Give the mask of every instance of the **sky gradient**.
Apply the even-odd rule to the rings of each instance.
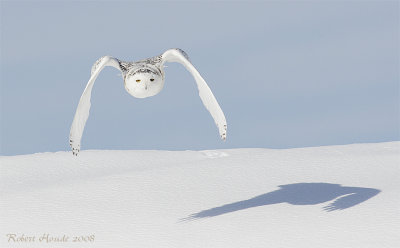
[[[228,125],[227,142],[222,142],[212,119],[200,101],[194,79],[180,64],[167,63],[165,87],[159,95],[144,99],[133,98],[125,91],[119,70],[109,67],[103,70],[95,83],[92,94],[92,107],[82,140],[81,149],[138,149],[197,150],[254,147],[271,148],[285,148],[400,140],[399,77],[399,22],[399,1],[261,2],[205,2],[88,2],[25,2],[1,1],[1,53],[0,57],[1,81],[1,155],[11,155],[69,150],[69,131],[78,102],[89,78],[91,66],[101,56],[110,55],[125,61],[138,60],[158,55],[170,48],[181,48],[187,53],[212,90],[226,116]]]

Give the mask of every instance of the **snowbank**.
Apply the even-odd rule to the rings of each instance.
[[[273,149],[241,149],[197,151],[82,151],[78,157],[72,156],[71,152],[41,153],[29,155],[0,157],[0,215],[1,247],[185,247],[400,247],[400,148],[400,142],[277,150]]]

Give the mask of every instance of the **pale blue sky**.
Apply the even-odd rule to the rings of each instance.
[[[81,94],[89,78],[92,64],[102,55],[110,55],[125,60],[138,60],[157,55],[169,48],[177,47],[186,51],[211,88],[225,113],[228,124],[228,137],[225,143],[221,141],[213,121],[199,99],[195,82],[189,73],[179,64],[169,64],[166,70],[166,85],[159,95],[145,99],[132,98],[124,89],[122,79],[115,68],[106,68],[97,79],[92,96],[92,109],[82,140],[82,149],[142,149],[193,150],[251,147],[282,148],[400,140],[399,80],[399,1],[257,2],[202,2],[90,2],[27,2],[1,1],[1,155],[10,155],[68,150],[69,129]]]

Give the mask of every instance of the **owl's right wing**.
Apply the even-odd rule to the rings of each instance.
[[[80,144],[83,132],[86,122],[88,118],[91,105],[90,101],[91,97],[91,92],[95,81],[102,69],[107,66],[111,66],[121,71],[120,62],[118,59],[108,56],[104,56],[96,61],[92,68],[91,72],[91,76],[81,97],[71,126],[70,133],[70,144],[73,154],[77,156],[77,155],[80,150]]]
[[[217,127],[219,131],[220,137],[224,140],[226,139],[227,125],[226,119],[224,114],[215,97],[206,82],[197,70],[189,60],[188,55],[182,50],[177,48],[175,49],[170,49],[165,52],[161,55],[162,57],[161,65],[164,65],[165,62],[176,62],[181,64],[191,73],[195,80],[198,88],[200,98],[203,103],[205,107],[209,112],[214,120]]]

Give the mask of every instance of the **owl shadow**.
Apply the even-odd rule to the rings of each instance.
[[[350,208],[367,200],[378,194],[380,190],[371,188],[353,187],[345,187],[338,184],[322,183],[295,183],[297,184],[280,185],[278,190],[277,190],[248,199],[201,211],[193,214],[186,218],[182,219],[184,221],[217,216],[251,208],[282,203],[287,203],[293,205],[314,205],[326,202],[333,201],[323,208],[323,210],[328,212],[338,210],[342,210]]]

